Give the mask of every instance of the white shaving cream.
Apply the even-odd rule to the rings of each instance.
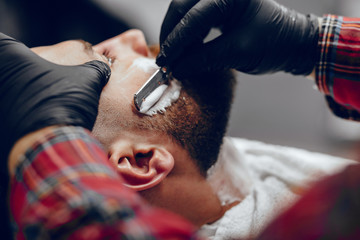
[[[131,66],[131,67],[135,67],[139,69],[140,69],[146,73],[153,73],[159,68],[155,62],[155,59],[145,58],[146,57],[142,57],[134,60]]]
[[[146,98],[145,102],[143,102],[141,112],[147,115],[152,116],[157,113],[160,112],[165,112],[167,107],[168,107],[179,98],[181,89],[181,85],[179,81],[175,80],[171,80],[169,85],[161,85]],[[146,110],[145,108],[146,105]]]
[[[142,104],[140,112],[147,115],[152,116],[160,112],[165,112],[167,107],[168,107],[179,98],[181,89],[181,85],[179,81],[175,80],[170,80],[169,85],[164,84],[155,89],[146,99]],[[147,73],[153,74],[159,67],[155,64],[155,59],[147,58],[138,58],[133,61],[133,63],[131,67],[135,67]]]

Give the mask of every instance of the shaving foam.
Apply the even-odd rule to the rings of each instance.
[[[155,90],[147,97],[145,102],[143,102],[140,113],[141,112],[147,115],[152,116],[157,113],[160,112],[165,112],[167,107],[171,106],[172,102],[173,103],[179,98],[181,89],[181,83],[178,81],[174,79],[175,80],[170,80],[170,81],[169,85],[164,85],[166,84],[160,86]]]
[[[146,73],[153,73],[159,68],[156,64],[154,59],[142,57],[134,60],[131,66],[132,67],[134,67],[140,69]]]

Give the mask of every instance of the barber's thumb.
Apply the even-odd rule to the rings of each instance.
[[[88,75],[90,80],[97,80],[100,85],[98,86],[102,88],[106,85],[110,78],[111,74],[111,70],[109,66],[105,63],[101,61],[97,60],[93,60],[82,65],[80,66],[86,69],[84,73],[86,75]]]

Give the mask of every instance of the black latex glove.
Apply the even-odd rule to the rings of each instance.
[[[82,65],[74,66],[62,66],[51,63],[38,56],[23,44],[1,33],[0,34],[0,117],[1,156],[6,157],[15,141],[26,134],[45,127],[53,125],[70,125],[81,126],[91,130],[94,124],[97,114],[99,97],[103,87],[107,82],[111,72],[109,67],[105,63],[98,61],[92,61]],[[7,160],[1,159],[3,164]],[[0,164],[3,169],[4,165]]]
[[[105,63],[94,61],[78,66],[62,66],[51,63],[39,57],[23,44],[5,35],[0,32],[0,226],[0,234],[3,239],[12,239],[12,229],[10,228],[7,204],[8,175],[7,160],[9,152],[16,140],[28,133],[52,125],[75,125],[84,127],[88,129],[92,129],[97,113],[99,96],[103,87],[107,82],[110,75],[110,69]]]
[[[169,66],[175,77],[184,76],[191,73],[213,69],[225,69],[234,68],[240,71],[253,74],[259,74],[283,71],[298,75],[308,75],[313,70],[316,59],[316,53],[319,31],[317,16],[300,14],[293,10],[288,9],[271,0],[173,0],[165,17],[161,30],[160,38],[161,50],[156,62],[160,66]],[[202,43],[210,29],[218,26],[223,34],[208,43]]]

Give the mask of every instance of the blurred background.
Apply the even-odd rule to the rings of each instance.
[[[228,135],[266,142],[273,144],[291,146],[334,155],[351,158],[359,158],[357,149],[360,144],[360,124],[338,119],[331,115],[321,94],[314,90],[314,82],[303,77],[295,77],[288,74],[278,74],[254,76],[239,73],[236,95],[229,126]],[[160,27],[170,0],[71,0],[54,1],[0,0],[0,31],[5,33],[24,42],[29,47],[52,44],[69,39],[83,39],[95,44],[103,40],[116,35],[130,28],[137,28],[143,30],[149,44],[158,43]],[[320,16],[326,13],[359,17],[360,7],[360,0],[278,0],[279,3],[303,13],[313,13]]]

